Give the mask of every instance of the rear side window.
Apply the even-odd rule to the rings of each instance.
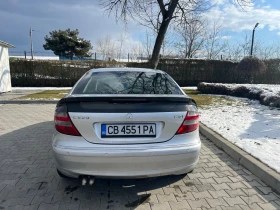
[[[180,89],[176,83],[170,78],[170,76],[164,73],[142,72],[116,71],[108,72],[109,71],[99,72],[88,73],[88,75],[84,76],[82,80],[78,83],[76,87],[73,91],[73,94],[171,94],[182,95]]]

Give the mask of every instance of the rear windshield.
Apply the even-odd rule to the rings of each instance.
[[[73,94],[171,94],[182,95],[180,89],[176,83],[170,78],[170,76],[164,73],[142,72],[116,71],[109,72],[97,72],[89,73],[83,77],[83,78],[77,85],[73,91]]]

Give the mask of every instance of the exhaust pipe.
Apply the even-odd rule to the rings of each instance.
[[[95,180],[92,176],[89,180],[89,184],[91,187],[94,183]]]
[[[82,180],[82,186],[85,186],[87,184],[87,180],[88,179],[84,178]]]
[[[91,187],[94,183],[95,181],[95,178],[91,176],[82,176],[82,186],[85,186],[88,182]]]

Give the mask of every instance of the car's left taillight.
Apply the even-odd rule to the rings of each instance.
[[[199,114],[197,109],[196,106],[192,105],[189,105],[187,108],[188,110],[184,120],[182,124],[179,128],[176,134],[183,134],[192,132],[198,129],[199,127]]]
[[[63,134],[75,136],[81,136],[81,135],[72,122],[67,112],[67,108],[66,104],[58,104],[55,111],[54,119],[55,127],[57,131]]]

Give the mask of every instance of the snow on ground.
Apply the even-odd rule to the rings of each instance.
[[[73,88],[71,87],[12,87],[12,90],[70,90]]]
[[[33,59],[36,60],[59,60],[59,56],[34,56]],[[9,57],[16,58],[25,59],[25,56],[11,56]],[[26,59],[30,60],[32,57],[30,56],[26,56]]]
[[[195,86],[191,86],[189,87],[181,87],[182,89],[191,90],[197,90],[197,87]]]
[[[231,88],[234,88],[242,86],[248,87],[252,91],[259,92],[257,91],[262,90],[265,94],[269,94],[280,95],[280,85],[276,85],[260,84],[220,84]]]
[[[258,101],[243,98],[229,97],[225,97],[232,99],[232,104],[224,105],[226,104],[217,104],[206,107],[202,107],[200,110],[201,118],[201,122],[244,150],[263,162],[280,173],[280,111],[279,109],[261,105]]]
[[[244,87],[248,89],[250,93],[258,94],[260,96],[261,100],[264,104],[276,107],[279,107],[277,99],[278,98],[280,97],[280,85],[276,85],[258,84],[232,84],[214,83],[202,83],[209,86],[225,87],[233,92],[237,89],[241,87]]]

